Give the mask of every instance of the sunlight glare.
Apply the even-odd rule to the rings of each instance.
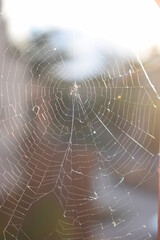
[[[22,42],[29,38],[31,34],[35,29],[43,31],[60,28],[61,29],[66,28],[83,30],[84,31],[106,41],[110,41],[113,43],[123,47],[132,49],[134,51],[146,49],[154,45],[160,45],[160,34],[158,28],[158,23],[160,23],[160,11],[154,0],[135,0],[131,1],[125,0],[117,1],[119,0],[94,0],[96,1],[88,0],[70,0],[66,1],[62,0],[47,0],[43,1],[35,0],[34,1],[30,0],[23,1],[19,0],[4,0],[3,5],[3,10],[4,16],[9,20],[9,34],[15,42]],[[16,9],[16,14],[13,10]]]

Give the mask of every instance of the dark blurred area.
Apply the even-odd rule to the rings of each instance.
[[[22,240],[37,240],[80,239],[93,240],[122,238],[126,240],[133,239],[157,239],[158,225],[158,163],[159,141],[159,101],[156,94],[160,94],[160,53],[154,45],[147,58],[142,57],[145,70],[157,92],[151,87],[141,66],[135,57],[112,46],[108,43],[98,42],[83,31],[55,29],[44,32],[33,30],[31,39],[18,47],[9,37],[7,27],[7,21],[3,19],[3,11],[0,17],[0,72],[1,76],[0,85],[1,96],[0,129],[0,240],[7,240],[13,239]]]

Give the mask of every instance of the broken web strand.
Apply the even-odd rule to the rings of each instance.
[[[42,100],[39,102],[40,106],[39,105],[40,110],[38,114],[39,118],[37,121],[37,125],[40,125],[40,115],[45,114],[46,118],[49,119],[48,124],[45,129],[45,132],[49,128],[53,121],[53,119],[57,122],[59,131],[63,124],[65,124],[65,120],[61,125],[59,121],[60,120],[56,120],[56,115],[62,116],[62,106],[66,112],[65,111],[66,116],[69,116],[71,125],[72,125],[71,129],[68,134],[68,140],[64,143],[68,144],[67,141],[70,142],[72,139],[72,135],[74,131],[80,132],[73,127],[75,119],[82,121],[83,118],[87,119],[87,124],[85,124],[85,121],[83,122],[84,126],[82,126],[82,136],[83,134],[82,140],[83,144],[79,142],[79,136],[75,137],[73,140],[78,142],[77,146],[81,149],[81,145],[85,146],[86,151],[78,150],[73,150],[73,143],[68,145],[67,149],[68,155],[65,155],[64,162],[60,159],[63,164],[59,164],[60,166],[63,165],[57,177],[60,176],[59,178],[63,188],[68,188],[68,193],[72,193],[69,187],[65,187],[66,183],[65,181],[67,174],[69,168],[72,172],[76,171],[79,172],[79,169],[73,170],[73,165],[77,158],[70,156],[77,151],[78,155],[80,155],[82,159],[81,158],[82,163],[80,164],[80,168],[83,169],[83,156],[90,155],[86,152],[90,148],[90,144],[87,139],[86,132],[86,128],[88,128],[89,133],[87,134],[92,136],[91,142],[93,146],[94,152],[96,152],[96,158],[92,153],[92,159],[88,161],[88,167],[92,163],[94,158],[95,163],[101,161],[97,166],[97,168],[101,165],[101,169],[97,170],[97,169],[91,169],[91,175],[87,170],[86,173],[87,177],[92,181],[94,179],[94,183],[96,186],[96,180],[101,177],[98,174],[103,175],[107,176],[108,181],[113,181],[111,176],[113,173],[120,176],[117,184],[105,182],[104,185],[109,188],[110,184],[113,192],[113,195],[118,194],[118,188],[123,185],[123,178],[131,173],[131,171],[141,171],[147,168],[147,172],[145,175],[145,179],[142,179],[142,182],[147,179],[152,169],[152,164],[155,164],[156,159],[152,153],[152,160],[150,157],[151,151],[148,151],[148,147],[150,142],[152,141],[152,137],[148,136],[150,135],[152,136],[153,130],[149,131],[149,120],[146,125],[145,118],[151,119],[151,115],[155,120],[155,116],[156,108],[153,112],[154,114],[152,115],[152,100],[149,96],[148,92],[145,88],[141,89],[140,84],[138,85],[136,89],[139,93],[137,100],[137,103],[134,98],[135,103],[135,107],[131,119],[136,121],[136,124],[129,121],[130,119],[129,108],[126,104],[131,105],[133,94],[135,90],[134,83],[134,79],[132,79],[132,84],[130,87],[127,82],[129,76],[133,77],[133,64],[130,63],[130,67],[132,67],[130,72],[124,71],[120,77],[116,77],[117,67],[117,61],[115,65],[111,66],[111,70],[108,66],[108,71],[104,72],[104,77],[97,78],[93,75],[92,79],[89,78],[79,83],[80,88],[77,83],[78,89],[73,84],[73,88],[67,87],[67,89],[59,87],[64,80],[60,78],[53,84],[50,80],[44,81],[45,77],[42,82],[39,76],[39,81],[37,85],[32,81],[31,86],[29,81],[26,85],[24,82],[25,77],[25,73],[22,72],[22,79],[21,83],[17,82],[18,70],[20,62],[20,58],[16,68],[14,76],[15,81],[14,82],[14,87],[17,83],[18,86],[23,85],[24,87],[24,95],[25,97],[24,102],[25,100],[28,104],[31,100],[33,106],[30,105],[26,106],[25,112],[22,107],[22,112],[27,113],[30,109],[34,107],[34,97],[35,97],[34,93],[35,89],[38,93],[38,85],[43,86],[39,97]],[[74,226],[78,235],[83,239],[88,235],[93,236],[92,238],[98,238],[103,239],[109,238],[110,231],[109,230],[110,226],[112,230],[112,226],[115,225],[114,228],[118,229],[116,226],[116,217],[113,217],[116,208],[120,209],[123,205],[122,202],[124,201],[126,206],[129,200],[130,203],[130,196],[125,198],[120,195],[116,197],[120,200],[118,200],[117,205],[118,207],[113,206],[109,203],[111,202],[110,198],[109,193],[103,196],[101,188],[99,195],[97,189],[94,185],[93,188],[93,192],[88,191],[88,192],[85,197],[79,193],[79,198],[81,199],[86,198],[85,201],[89,202],[93,202],[97,200],[102,195],[108,203],[105,209],[109,209],[109,221],[104,227],[102,219],[97,223],[95,219],[95,224],[92,223],[87,229],[80,227],[75,228],[75,224],[69,224],[64,221],[62,224],[65,229],[60,228],[60,231],[57,227],[57,231],[62,239],[70,238],[68,237],[75,233],[72,232]],[[37,192],[39,188],[34,187],[35,182],[32,187],[31,181],[27,184],[25,178],[23,174],[29,173],[31,179],[35,174],[29,170],[26,165],[23,171],[21,162],[22,158],[21,156],[16,167],[21,168],[17,171],[21,171],[21,176],[20,181],[24,181],[31,190],[32,191],[26,191],[26,198],[35,194],[37,195],[28,205],[28,209],[27,207],[25,212],[23,207],[19,209],[21,215],[25,214],[26,215],[33,203],[41,198],[48,193],[44,193]],[[12,60],[14,60],[13,56],[9,66],[9,70],[6,74],[4,70],[2,74],[6,81],[7,82],[1,81],[1,86],[6,86],[2,88],[4,94],[5,92],[8,97],[13,90],[14,94],[14,99],[17,100],[13,103],[9,98],[4,105],[5,110],[5,114],[7,114],[8,101],[16,110],[17,108],[15,106],[16,102],[23,106],[22,99],[20,98],[15,98],[16,94],[15,89],[11,90],[7,84],[12,77],[12,73],[14,64]],[[114,233],[115,237],[119,237],[122,239],[127,239],[128,236],[132,236],[135,240],[139,236],[135,237],[138,233],[140,237],[146,239],[148,235],[148,231],[143,235],[142,233],[145,228],[141,223],[141,227],[137,227],[133,230],[129,231],[129,226],[125,221],[125,226],[121,227],[125,218],[124,216],[119,223],[119,228],[124,229],[124,233],[118,230]],[[20,225],[16,223],[15,219],[17,218],[17,211],[15,210],[14,212],[10,212],[11,219],[7,226],[9,228],[4,229],[4,232],[15,238],[17,237],[20,231],[24,231],[20,227]],[[49,109],[47,109],[48,105],[44,107],[41,102],[47,102],[46,95],[51,95],[50,90],[53,86],[55,91],[59,98],[58,103],[52,102],[53,106],[56,108],[53,111],[57,114],[49,116]],[[2,164],[5,173],[3,177],[9,182],[9,176],[14,176],[16,170],[13,166],[12,162],[16,155],[15,154],[14,150],[11,150],[11,145],[5,145],[4,146],[11,154],[8,159],[9,165],[12,165],[11,172],[4,167],[6,165],[2,159]],[[113,122],[115,127],[123,128],[123,124],[130,124],[130,127],[127,128],[127,134],[124,129],[122,136],[118,138],[114,135],[113,130],[108,123],[112,123]],[[47,159],[43,158],[41,160],[43,163],[45,160],[46,169],[41,169],[41,173],[38,173],[39,178],[42,173],[43,177],[37,185],[42,186],[49,169],[49,164],[53,163],[51,158],[47,164]],[[137,119],[140,113],[138,107],[136,109],[136,104],[142,106],[146,100],[147,103],[150,109],[145,108],[145,111],[143,111],[143,120],[141,123],[142,127],[139,122],[140,129],[135,127],[138,123]],[[84,214],[85,218],[93,216],[95,214],[84,211],[84,213],[77,210],[78,214],[79,214],[78,219],[75,217],[72,217],[72,213],[68,211],[65,212],[69,214],[68,218],[72,219],[73,218],[73,222],[77,221],[78,223],[82,223],[79,219]],[[137,143],[142,141],[140,136],[144,136],[143,140],[145,144],[146,137],[149,137],[149,142],[143,149],[142,145],[138,144],[133,149],[131,155],[130,150],[127,146],[132,142]],[[68,98],[71,99],[72,107],[68,107],[65,109],[66,102],[60,101],[64,98],[63,94],[59,96],[58,94],[60,90],[61,91],[64,92],[68,90]],[[48,135],[43,137],[39,133],[40,129],[35,133],[37,136],[36,143],[35,145],[31,145],[33,149],[36,149],[40,142],[47,139]],[[127,165],[135,159],[132,158],[133,154],[140,154],[139,160],[133,165],[132,169],[127,169]],[[7,190],[7,186],[2,183],[3,188],[7,195],[11,197],[11,203],[15,202],[13,198],[13,192],[16,193],[16,188],[9,192]],[[4,117],[3,123],[7,123],[7,119],[9,118],[12,126],[13,131],[16,139],[18,137],[14,128],[12,116],[8,115],[8,117]],[[28,164],[32,164],[35,156],[37,163],[35,163],[35,167],[38,166],[38,158],[41,157],[34,152],[34,157],[30,155]],[[9,50],[9,45],[4,53],[3,64],[3,69],[5,69],[7,65],[6,57]],[[103,128],[102,132],[106,135],[108,134],[109,138],[106,138],[106,144],[102,139],[101,132],[99,132],[99,128]],[[58,198],[61,199],[62,205],[67,210],[67,205],[64,201],[65,193],[63,197],[58,195]],[[92,231],[96,224],[97,225],[97,229],[101,229],[99,235],[95,235],[97,231]],[[102,100],[106,99],[102,104],[98,104],[98,95],[102,96]],[[6,214],[8,207],[5,207],[5,203],[6,199],[4,199],[4,203],[2,205],[3,210]],[[115,165],[126,155],[124,163],[120,163],[118,167]],[[141,160],[145,163],[142,158],[144,157],[148,160],[148,164],[141,164]],[[119,88],[117,84],[119,80],[123,82],[123,86]],[[119,114],[117,116],[115,107],[118,100],[118,110]],[[119,146],[114,150],[113,148],[115,140]],[[93,170],[98,171],[97,178],[93,175]],[[105,163],[111,167],[107,167],[109,174],[108,172],[104,174],[106,167]],[[92,107],[97,104],[100,112]],[[32,129],[35,129],[34,121],[31,121]],[[136,207],[127,206],[127,210],[134,209]],[[47,141],[44,152],[49,152],[49,150],[47,147]],[[53,136],[58,140],[58,135],[53,132]],[[4,144],[6,136],[1,137]],[[22,128],[17,131],[23,133],[24,129]],[[59,146],[65,142],[62,138]],[[25,134],[22,137],[25,141],[27,138]],[[17,185],[19,180],[18,181],[18,177],[15,181],[15,185]],[[52,185],[55,185],[55,180],[51,180]],[[22,199],[24,195],[20,192],[20,198]],[[18,87],[18,93],[20,94],[21,87]],[[67,127],[63,126],[64,127],[62,137]],[[29,123],[25,120],[25,124],[29,127]],[[7,132],[7,135],[10,140],[11,135]],[[18,200],[16,206],[20,205],[20,200]],[[27,238],[27,233],[24,233],[26,238],[30,239],[29,235]],[[87,95],[87,99],[83,100],[84,95]],[[116,206],[116,200],[114,198],[112,199]],[[93,208],[92,205],[89,210],[92,212]],[[104,118],[106,112],[108,117],[109,118]],[[18,114],[16,114],[14,119],[18,118]],[[114,120],[112,115],[116,116],[116,120]],[[18,145],[22,147],[21,140]],[[102,87],[98,88],[97,85],[99,86],[103,83]],[[28,94],[31,88],[33,89],[30,94]],[[99,206],[95,206],[95,209],[98,210]],[[54,73],[57,74],[55,69],[55,72],[50,71],[50,73]],[[141,154],[141,150],[145,150],[143,154]],[[82,175],[86,175],[82,172],[85,170],[81,170]],[[57,151],[65,152],[62,149]],[[143,97],[139,97],[141,92]],[[77,110],[75,115],[75,105]],[[76,177],[72,177],[72,179],[79,177],[77,175]],[[9,235],[5,235],[6,240]],[[138,76],[138,72],[136,69],[135,71]],[[88,113],[89,117],[86,116],[86,112]],[[26,72],[27,70],[26,66],[24,72]],[[15,143],[15,147],[20,151],[16,145]],[[62,55],[59,59],[63,59]],[[107,77],[112,74],[114,76]],[[139,137],[137,141],[137,139],[137,133]],[[83,191],[80,187],[79,191]],[[55,65],[56,66],[58,65],[58,61]],[[28,68],[31,65],[27,64]],[[101,72],[103,71],[103,67],[100,71]],[[118,96],[122,96],[118,99],[117,98]],[[58,86],[59,91],[56,90]],[[134,130],[133,131],[132,126],[134,126]],[[104,145],[102,148],[102,141]],[[117,162],[116,159],[117,155],[118,157]],[[75,99],[76,103],[72,100]],[[103,207],[100,211],[104,210]],[[46,83],[49,86],[45,86]],[[127,96],[123,96],[124,93]],[[88,106],[86,103],[88,100]],[[59,109],[57,108],[59,103]],[[121,109],[123,114],[121,115]],[[23,118],[20,118],[21,122]],[[56,128],[56,124],[53,126]],[[126,191],[124,190],[126,197]],[[73,102],[74,102],[74,109],[73,106]],[[127,110],[125,113],[125,108]],[[48,191],[49,194],[51,190]],[[33,66],[33,63],[30,64]],[[84,91],[87,89],[87,92]],[[87,195],[90,194],[90,197]],[[107,108],[110,110],[109,112]],[[47,112],[48,116],[46,116]],[[64,114],[62,118],[64,118]],[[79,173],[76,174],[80,175]],[[50,102],[50,100],[47,101]],[[152,124],[155,125],[155,123]],[[8,175],[6,173],[10,174]],[[51,236],[54,237],[54,235]]]
[[[32,158],[32,160],[33,160],[33,159]]]

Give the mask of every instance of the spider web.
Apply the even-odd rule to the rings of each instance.
[[[135,189],[154,175],[158,160],[157,121],[158,107],[155,90],[148,77],[139,58],[119,54],[110,47],[96,60],[95,73],[83,73],[83,66],[80,75],[71,77],[65,57],[59,48],[44,35],[36,39],[31,44],[26,46],[26,51],[20,54],[9,42],[1,49],[0,112],[0,180],[1,184],[0,193],[0,216],[2,224],[1,228],[3,240],[16,239],[20,240],[35,239],[57,240],[62,239],[91,239],[95,240],[114,239],[153,239],[146,226],[137,222],[138,214],[132,198]],[[137,179],[135,184],[130,187],[127,183],[132,176]],[[105,64],[101,64],[101,58],[105,59]],[[50,217],[52,224],[46,223]],[[70,76],[70,81],[66,80]]]

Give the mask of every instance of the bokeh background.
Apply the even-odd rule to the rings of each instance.
[[[105,53],[112,45],[116,50],[117,57],[121,62],[121,55],[126,55],[129,60],[138,53],[152,84],[156,90],[157,96],[154,91],[151,91],[151,97],[159,108],[159,101],[157,97],[160,93],[160,35],[158,29],[158,24],[160,21],[160,10],[154,1],[88,1],[45,1],[33,1],[3,0],[1,4],[0,27],[0,70],[2,81],[6,81],[13,82],[15,75],[17,83],[21,81],[23,75],[23,81],[29,82],[31,78],[36,82],[42,83],[43,77],[48,70],[50,76],[55,82],[58,78],[63,77],[66,90],[76,81],[79,83],[87,76],[93,75],[99,77],[99,70],[96,69],[96,62],[102,54],[105,59],[110,60]],[[159,129],[159,110],[157,109],[156,121],[153,123],[155,127],[155,141],[151,146],[151,151],[154,155],[156,160],[153,165],[146,180],[139,185],[139,179],[148,174],[148,169],[134,175],[130,174],[126,179],[125,187],[129,191],[138,185],[131,196],[135,208],[139,215],[133,228],[144,225],[152,235],[152,239],[158,239],[158,175]],[[31,240],[44,239],[49,231],[56,226],[57,218],[63,216],[63,211],[58,200],[53,193],[50,193],[28,209],[23,228],[29,235]],[[1,170],[0,168],[1,192],[1,204],[3,205],[4,168],[7,169],[7,164],[4,160],[8,153],[1,143],[0,148]],[[3,233],[9,218],[6,209],[12,207],[13,199],[11,199],[10,205],[6,205],[5,211],[0,211],[0,239],[4,239]],[[47,47],[56,46],[54,50],[59,49],[60,53],[53,59]],[[141,68],[138,73],[144,85],[148,87],[144,73]],[[43,149],[37,148],[38,157],[40,162],[44,161],[43,154]],[[3,101],[7,101],[7,90],[2,89]],[[49,64],[54,64],[55,60],[57,67],[52,74]],[[1,130],[3,133],[3,117],[6,113],[1,110]],[[67,73],[64,75],[64,69],[61,61],[63,60],[68,69]],[[78,94],[76,88],[70,89],[70,95]],[[108,220],[102,215],[96,217],[101,219],[102,223]],[[89,189],[89,183],[84,181],[80,184]],[[101,60],[100,65],[105,69],[106,60]],[[50,239],[59,240],[58,235],[54,234]],[[123,193],[120,188],[117,193],[121,199]],[[16,239],[10,235],[6,235],[7,239]],[[95,239],[91,236],[85,236],[85,239]],[[62,155],[56,155],[57,159],[61,159]],[[25,239],[20,234],[18,239]],[[38,113],[38,107],[33,110]],[[8,174],[10,170],[10,166],[8,166]],[[145,239],[142,235],[139,239]],[[87,162],[91,161],[88,156]],[[46,51],[41,51],[43,47]],[[43,128],[43,124],[38,127]],[[16,191],[19,191],[18,186]],[[129,236],[125,239],[130,239]],[[10,173],[7,178],[9,179]]]

